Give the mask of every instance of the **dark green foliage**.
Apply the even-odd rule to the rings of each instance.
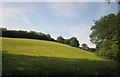
[[[59,36],[58,38],[57,36],[57,41],[60,43],[69,45],[75,47],[79,47],[79,42],[76,37],[73,37],[69,39],[65,39],[61,36]]]
[[[96,48],[89,48],[87,44],[83,43],[80,48],[79,46],[79,48],[90,52],[95,52],[96,50]]]
[[[48,38],[51,38],[50,34],[46,34],[47,39]]]
[[[30,32],[19,30],[20,31],[12,30],[7,30],[7,28],[0,28],[0,32],[2,32],[2,37],[7,37],[20,38],[26,38],[35,39],[44,40],[53,41],[57,42],[52,38],[51,37],[49,34],[45,34],[40,32],[30,31]]]
[[[116,14],[110,14],[106,16],[100,18],[99,20],[95,21],[95,25],[91,27],[92,32],[90,36],[91,40],[91,42],[96,44],[96,50],[98,53],[98,55],[105,56],[108,58],[119,60],[120,60],[120,54],[119,56],[120,50],[120,41],[119,43],[120,39],[120,13]]]
[[[82,49],[87,50],[90,48],[86,45],[88,44],[83,43],[82,45]]]
[[[89,51],[94,52],[97,50],[94,48],[89,48]]]
[[[76,37],[72,37],[70,40],[70,44],[68,44],[74,47],[79,47],[79,42]]]
[[[0,28],[0,31],[7,31],[7,28]]]
[[[120,61],[120,1],[118,2],[119,6],[118,4],[119,8],[119,12],[116,16],[117,22],[117,29],[116,27],[117,31],[117,41],[118,49],[117,53],[116,57],[117,55],[117,60]]]
[[[70,39],[65,39],[65,44],[71,45],[70,44]]]
[[[63,45],[65,40],[62,36],[58,36],[60,37],[57,37],[57,41],[60,43],[63,43]]]

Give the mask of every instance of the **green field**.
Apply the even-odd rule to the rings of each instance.
[[[105,58],[100,57],[93,53],[73,47],[67,45],[54,42],[39,40],[28,39],[14,38],[0,38],[1,41],[2,39],[2,56],[3,62],[2,60],[3,65],[2,66],[3,70],[3,75],[42,75],[40,76],[49,75],[88,75],[117,75],[118,73],[118,63],[114,61],[103,59]]]

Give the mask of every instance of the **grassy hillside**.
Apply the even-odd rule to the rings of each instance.
[[[63,44],[58,43],[54,42],[45,41],[41,40],[26,39],[12,38],[0,38],[2,40],[3,64],[3,74],[23,74],[32,75],[30,74],[37,75],[60,75],[58,74],[66,75],[64,74],[71,75],[82,75],[86,74],[88,75],[93,74],[91,75],[108,74],[118,74],[117,66],[117,62],[103,59],[104,58],[99,57],[93,53],[89,52],[76,48]]]

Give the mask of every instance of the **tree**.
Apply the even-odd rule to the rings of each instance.
[[[7,28],[0,28],[0,32],[3,31],[7,31]]]
[[[0,38],[2,36],[2,32],[8,31],[7,30],[7,28],[0,28]]]
[[[95,52],[97,50],[94,48],[90,48],[89,49],[91,52]]]
[[[79,45],[79,42],[76,37],[72,37],[70,40],[70,45],[74,47],[79,47],[80,43]]]
[[[84,43],[80,46],[82,46],[82,49],[87,50],[90,48],[87,46],[88,45]]]
[[[50,34],[46,34],[47,39],[48,38],[51,38]]]
[[[65,39],[65,44],[71,45],[70,44],[70,39]]]
[[[120,36],[119,38],[120,34],[120,21],[118,17],[120,17],[120,13],[116,14],[110,14],[106,16],[101,17],[99,20],[95,21],[95,25],[91,27],[92,32],[90,36],[91,42],[96,44],[96,49],[99,55],[105,56],[109,58],[113,58],[115,59],[119,57],[117,57],[118,53],[119,52],[120,52],[118,49],[119,44],[120,45],[119,41],[120,39],[119,40]]]
[[[63,37],[62,36],[58,36],[60,37],[57,37],[57,41],[60,43],[63,43],[64,45],[64,41],[65,41]]]
[[[117,44],[118,42],[117,47],[119,49],[115,50],[117,51],[116,56],[118,61],[119,60],[120,62],[120,28],[119,30],[120,26],[120,14],[119,16],[120,10],[120,0],[115,0],[118,4],[118,13],[116,17],[118,18],[116,18],[118,23],[117,27],[118,25],[117,30],[117,34],[118,32],[117,37],[117,41],[118,39]],[[109,4],[111,0],[106,0],[108,3]]]

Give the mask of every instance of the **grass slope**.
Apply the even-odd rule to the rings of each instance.
[[[89,52],[76,48],[63,44],[58,43],[54,42],[39,40],[28,39],[10,38],[0,38],[2,41],[3,49],[2,47],[3,55],[3,73],[4,75],[9,74],[23,74],[32,75],[30,74],[37,75],[66,75],[64,74],[71,75],[85,75],[85,74],[89,75],[93,74],[91,75],[114,74],[118,74],[117,66],[117,62],[103,59],[104,58],[99,57],[93,53]]]

